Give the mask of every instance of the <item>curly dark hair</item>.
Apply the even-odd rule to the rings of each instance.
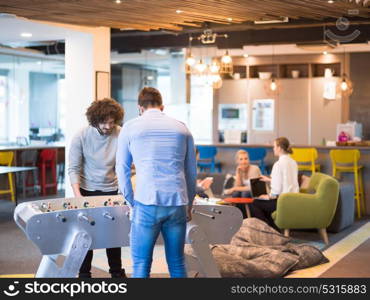
[[[86,112],[86,116],[88,121],[90,125],[94,127],[98,127],[99,123],[104,123],[108,118],[113,118],[116,125],[121,125],[123,120],[124,114],[124,110],[118,102],[113,99],[105,98],[101,100],[96,100],[92,102],[92,103],[88,108]]]

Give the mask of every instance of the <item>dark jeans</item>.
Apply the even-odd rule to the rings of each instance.
[[[121,253],[121,248],[107,248],[106,251],[108,262],[110,268],[109,271],[112,277],[122,277],[124,270],[122,270]],[[93,257],[93,250],[89,250],[87,253],[85,258],[80,268],[79,277],[82,278],[91,277],[91,265]],[[101,191],[88,191],[80,188],[81,196],[96,196],[113,195],[117,195],[118,191],[105,192]]]
[[[232,198],[251,198],[251,192],[249,191],[237,191],[232,193]],[[237,203],[239,204],[236,204],[236,208],[237,206],[241,211],[243,215],[243,219],[247,218],[247,216],[245,204],[240,203],[241,204]]]
[[[266,223],[270,226],[279,231],[279,229],[274,222],[271,216],[272,213],[276,210],[277,200],[278,199],[273,199],[271,200],[255,200],[251,205],[250,203],[250,208],[252,217],[258,218]]]

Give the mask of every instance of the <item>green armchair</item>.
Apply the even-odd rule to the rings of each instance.
[[[329,243],[326,231],[326,228],[330,225],[335,213],[337,205],[339,193],[339,184],[336,179],[328,175],[316,171],[312,176],[309,183],[308,193],[286,193],[279,196],[277,203],[277,210],[271,215],[275,223],[279,228],[284,229],[284,235],[289,237],[289,229],[302,229],[317,228],[326,245]]]

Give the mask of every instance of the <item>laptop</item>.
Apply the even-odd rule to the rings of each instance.
[[[268,188],[266,182],[263,181],[258,178],[253,178],[255,179],[250,179],[250,187],[252,198],[254,198],[256,200],[266,200],[268,199],[259,198],[259,196],[265,194],[269,194]]]

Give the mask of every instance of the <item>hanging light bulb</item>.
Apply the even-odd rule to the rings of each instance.
[[[348,85],[346,79],[343,77],[341,84],[341,90],[343,91],[347,91],[348,87]]]
[[[227,50],[225,54],[225,55],[222,56],[221,61],[220,73],[225,74],[230,74],[230,76],[233,72],[233,68],[232,59]]]
[[[227,49],[225,55],[223,55],[221,59],[222,63],[227,64],[228,64],[232,63],[232,59],[228,52],[228,51]]]
[[[218,74],[214,75],[212,75],[212,87],[215,89],[217,89],[221,87],[222,85],[222,79],[220,75]]]
[[[214,74],[217,74],[219,72],[220,68],[220,66],[216,60],[213,60],[212,64],[209,67],[210,72]]]
[[[194,65],[196,61],[193,55],[190,53],[186,60],[186,64],[191,67],[194,66]]]
[[[349,77],[348,77],[346,73],[344,73],[342,73],[342,81],[340,85],[340,88],[343,94],[349,96],[353,93],[353,84]],[[343,68],[344,72],[346,71],[346,53],[344,45],[343,47]]]
[[[201,58],[200,60],[195,66],[196,71],[201,74],[202,73],[206,70],[207,66],[206,65]]]
[[[277,87],[277,85],[275,81],[275,79],[272,79],[270,84],[270,88],[272,91],[276,91]]]

